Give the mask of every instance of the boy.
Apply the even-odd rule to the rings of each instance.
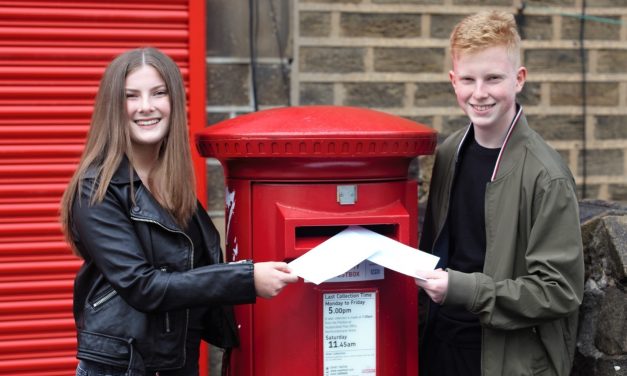
[[[440,256],[442,269],[419,273],[428,280],[415,282],[432,299],[421,344],[421,375],[568,375],[572,365],[576,336],[578,310],[583,294],[584,269],[575,182],[559,155],[529,127],[520,105],[516,103],[516,94],[522,90],[528,70],[520,65],[520,39],[513,16],[507,13],[492,11],[467,17],[456,26],[450,38],[453,67],[449,74],[459,105],[471,121],[468,127],[453,134],[442,143],[436,155],[420,248]]]

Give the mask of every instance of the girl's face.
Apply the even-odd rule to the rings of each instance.
[[[148,65],[144,65],[127,75],[125,84],[126,104],[128,114],[131,140],[134,147],[149,146],[159,146],[161,142],[167,134],[169,129],[169,118],[171,110],[170,99],[165,82],[155,68]]]

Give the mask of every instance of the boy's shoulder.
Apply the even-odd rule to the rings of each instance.
[[[572,179],[572,174],[567,165],[567,161],[544,139],[536,131],[531,130],[528,140],[525,146],[528,153],[536,162],[539,168],[545,171],[550,179],[561,178],[567,178]]]

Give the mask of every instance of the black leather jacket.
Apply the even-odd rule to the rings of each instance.
[[[131,201],[130,165],[125,158],[111,180],[105,198],[101,203],[89,206],[89,198],[96,173],[90,171],[82,182],[82,192],[72,206],[72,236],[85,261],[76,277],[74,289],[74,312],[78,341],[78,358],[118,366],[157,369],[177,369],[184,365],[186,356],[185,347],[190,307],[209,307],[203,321],[203,339],[219,347],[231,347],[239,345],[231,304],[253,303],[256,297],[252,263],[223,264],[218,233],[200,203],[192,219],[199,222],[210,265],[193,269],[193,245],[190,239],[157,202],[135,174],[134,183],[135,204]]]

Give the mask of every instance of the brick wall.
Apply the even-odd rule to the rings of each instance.
[[[206,0],[207,20],[207,121],[209,126],[223,120],[254,111],[256,105],[253,101],[249,36],[249,3],[245,0]],[[255,60],[257,96],[257,107],[261,109],[290,105],[289,97],[291,50],[290,36],[291,0],[254,1],[256,7],[253,13],[256,14]],[[222,223],[224,212],[224,181],[222,167],[215,159],[207,159],[207,204],[209,213],[214,221],[219,221],[217,227],[222,230]]]
[[[441,139],[465,125],[467,121],[457,104],[447,75],[451,65],[447,40],[453,25],[463,17],[483,9],[501,9],[516,13],[523,1],[517,0],[269,0],[259,2],[258,16],[257,103],[260,109],[290,105],[330,104],[369,107],[419,121],[438,130]],[[579,38],[582,0],[528,0],[520,22],[523,39],[523,62],[529,71],[527,83],[519,98],[524,107],[531,125],[561,153],[575,175],[581,198],[595,198],[627,202],[627,0],[587,0],[584,47],[586,90],[585,125],[582,95],[582,64]],[[209,33],[208,58],[208,124],[253,110],[248,40],[247,9],[230,4],[229,0],[207,0]],[[210,160],[208,182],[216,188],[208,193],[216,210],[222,207],[220,166]],[[420,157],[421,179],[427,181],[432,157]]]
[[[485,9],[501,9],[516,13],[523,1],[512,0],[299,0],[294,5],[294,62],[291,75],[291,100],[294,105],[328,104],[370,107],[416,120],[435,128],[442,138],[466,124],[466,119],[457,107],[447,73],[451,66],[448,38],[454,24],[466,15]],[[627,2],[623,0],[607,0],[587,1],[585,32],[586,99],[585,126],[582,96],[582,65],[579,38],[582,0],[527,0],[520,23],[523,40],[523,63],[529,70],[528,80],[519,100],[524,105],[530,124],[558,150],[568,163],[575,176],[582,196],[585,179],[585,197],[627,201]],[[588,151],[582,152],[584,143]]]
[[[260,109],[291,105],[333,104],[370,107],[419,121],[439,131],[441,138],[466,125],[466,119],[458,108],[448,78],[449,62],[448,37],[454,24],[464,16],[486,8],[516,12],[523,1],[517,0],[259,0],[258,19],[257,104]],[[582,81],[579,38],[579,18],[575,17],[581,10],[582,0],[528,0],[526,4],[522,26],[524,55],[522,60],[529,70],[528,80],[520,97],[532,126],[546,138],[564,157],[576,177],[582,197],[584,134],[586,147],[586,197],[627,202],[627,0],[587,0],[585,50],[587,106],[584,127],[582,105]],[[248,40],[246,1],[206,0],[208,33],[207,58],[208,101],[207,105],[208,125],[254,110]],[[218,228],[223,231],[224,185],[221,166],[214,160],[207,160],[208,208]],[[420,157],[420,179],[428,182],[433,157]],[[424,183],[421,187],[422,198],[427,197]],[[415,163],[409,174],[418,174]]]

